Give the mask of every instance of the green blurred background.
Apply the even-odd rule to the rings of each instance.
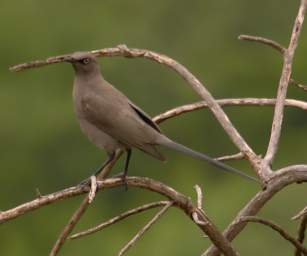
[[[266,36],[287,45],[299,2],[291,0],[284,1],[270,0],[249,1],[243,0],[228,1],[204,0],[183,1],[168,0],[146,1],[121,1],[117,0],[93,1],[76,1],[0,0],[1,53],[0,64],[1,144],[0,209],[4,210],[34,198],[36,187],[44,194],[52,192],[77,183],[89,175],[106,158],[105,154],[90,144],[80,131],[73,112],[71,93],[73,76],[72,68],[67,64],[60,64],[18,73],[11,73],[7,70],[9,65],[79,50],[88,50],[114,46],[124,43],[131,47],[146,48],[167,54],[188,67],[207,87],[216,98],[237,97],[275,97],[282,61],[278,53],[264,46],[236,40],[239,34],[249,34]],[[167,150],[163,150],[169,161],[165,164],[134,150],[129,174],[148,176],[162,181],[195,199],[194,185],[199,184],[204,190],[206,211],[220,229],[224,229],[237,213],[259,189],[257,185],[236,176],[217,171],[206,163]],[[148,60],[116,58],[105,58],[100,60],[104,77],[126,94],[137,104],[153,116],[174,106],[200,100],[198,96],[172,71]],[[81,200],[79,197],[45,207],[0,226],[0,255],[7,256],[47,255],[57,236]],[[129,251],[128,255],[199,255],[210,244],[197,227],[177,209],[172,209]],[[201,110],[164,122],[161,126],[165,133],[176,140],[213,156],[236,153],[236,149],[208,110]],[[60,255],[115,255],[119,250],[155,212],[151,210],[108,228],[101,232],[77,241],[67,241]],[[126,193],[122,187],[100,193],[78,226],[77,230],[89,227],[132,207],[162,198],[152,193],[131,188]],[[271,107],[227,107],[226,111],[235,125],[257,153],[264,154],[268,142],[273,111]],[[306,111],[287,108],[280,146],[273,168],[296,163],[307,162],[306,149]],[[242,255],[290,255],[294,248],[266,227],[250,224],[233,243]],[[293,185],[281,192],[261,211],[259,215],[275,220],[295,235],[297,224],[289,219],[306,204],[306,185]],[[305,25],[295,59],[293,75],[298,81],[306,82],[307,29]],[[288,97],[307,100],[306,93],[290,85]],[[253,174],[248,164],[243,161],[237,161],[232,165]],[[123,170],[122,159],[116,166],[114,172]]]

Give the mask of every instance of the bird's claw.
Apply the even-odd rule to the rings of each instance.
[[[125,191],[129,190],[128,189],[128,185],[126,172],[124,171],[125,172],[121,172],[113,176],[113,178],[121,178],[123,180],[123,184],[125,188]]]

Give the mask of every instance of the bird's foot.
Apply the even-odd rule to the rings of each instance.
[[[125,191],[129,190],[128,189],[128,185],[126,177],[127,178],[126,172],[124,171],[125,172],[121,172],[111,177],[116,178],[121,178],[123,180],[123,184],[125,188]]]

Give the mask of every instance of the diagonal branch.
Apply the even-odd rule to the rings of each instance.
[[[120,56],[136,58],[140,57],[152,60],[164,65],[176,71],[194,90],[198,95],[207,102],[209,108],[230,138],[240,151],[245,154],[247,159],[248,159],[255,170],[258,170],[258,165],[259,161],[258,157],[235,128],[225,113],[210,93],[198,79],[185,67],[170,57],[151,51],[142,49],[130,48],[124,45],[120,45],[117,47],[90,51],[98,57],[103,56]],[[68,58],[69,54],[59,56],[51,57],[44,61],[42,60],[16,65],[10,68],[13,71],[20,71],[25,69],[43,66],[54,63],[58,63],[64,61]]]
[[[121,256],[135,244],[141,237],[145,232],[149,230],[156,221],[171,207],[173,203],[172,202],[168,202],[150,221],[129,241],[120,251],[117,256]]]
[[[298,235],[297,239],[302,245],[303,243],[305,238],[305,234],[307,227],[307,214],[305,214],[302,218],[302,220],[299,227],[298,231]],[[295,256],[301,256],[301,250],[297,249],[295,253]]]
[[[69,239],[77,239],[94,233],[99,231],[124,219],[132,215],[137,214],[150,209],[159,207],[167,205],[170,201],[157,201],[159,202],[155,202],[143,205],[136,208],[131,209],[123,213],[104,222],[94,227],[81,232],[75,234],[69,237]]]
[[[277,95],[277,100],[275,108],[272,126],[270,139],[266,155],[264,159],[264,166],[268,168],[270,167],[276,154],[281,133],[281,129],[283,120],[285,99],[286,99],[287,90],[291,75],[292,69],[292,65],[294,56],[298,43],[298,39],[301,32],[307,5],[307,0],[301,0],[300,7],[295,21],[289,45],[283,56],[284,60],[282,71],[279,83]]]

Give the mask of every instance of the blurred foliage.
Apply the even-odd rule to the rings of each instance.
[[[0,0],[1,53],[0,74],[1,129],[0,133],[1,149],[0,160],[2,165],[0,203],[3,210],[33,198],[38,187],[43,195],[77,183],[89,175],[105,159],[105,154],[90,144],[80,131],[73,112],[71,96],[73,73],[69,64],[59,64],[16,74],[8,71],[8,65],[75,51],[110,47],[123,43],[131,47],[146,48],[167,54],[188,67],[207,87],[215,97],[274,97],[281,69],[281,56],[268,47],[236,40],[240,33],[266,36],[287,45],[299,2],[290,0],[252,1],[239,0],[231,1],[200,0],[186,1],[165,0],[153,1],[126,1],[112,0],[76,1]],[[205,194],[205,208],[207,213],[222,230],[241,208],[260,189],[256,185],[235,176],[219,172],[207,164],[176,153],[164,150],[169,160],[165,165],[140,152],[134,151],[129,174],[147,176],[161,180],[194,198],[193,185],[197,183],[203,187]],[[174,106],[199,100],[196,94],[173,72],[166,68],[146,60],[117,58],[100,59],[104,76],[150,114],[155,115]],[[81,198],[75,198],[51,205],[0,226],[0,255],[47,255],[59,232],[79,203]],[[208,239],[203,238],[200,230],[176,209],[171,209],[138,243],[128,255],[199,255],[209,244]],[[212,116],[207,110],[201,110],[165,122],[161,126],[165,133],[178,141],[214,156],[236,153],[236,149]],[[63,249],[62,255],[86,255],[93,254],[114,255],[153,214],[153,210],[111,227],[99,233],[76,242],[68,242]],[[161,198],[151,193],[130,189],[126,192],[120,188],[102,192],[78,226],[78,230],[91,226],[124,210]],[[268,142],[273,110],[269,107],[228,107],[226,111],[237,128],[259,154],[264,154]],[[306,112],[296,109],[287,109],[280,147],[274,167],[306,162],[306,131],[307,123]],[[251,223],[234,242],[235,247],[244,255],[289,255],[293,250],[292,246],[267,228]],[[260,215],[275,220],[295,235],[297,223],[289,219],[306,204],[306,185],[293,185],[279,194],[261,211]],[[295,59],[293,75],[298,81],[306,82],[307,31],[304,27]],[[288,97],[307,100],[306,93],[290,85]],[[249,169],[248,164],[238,160],[233,165],[241,169]],[[119,172],[123,166],[121,160],[115,169]]]

